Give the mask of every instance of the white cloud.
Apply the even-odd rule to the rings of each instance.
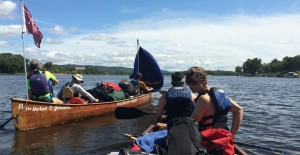
[[[0,47],[3,46],[1,47],[6,47],[10,46],[10,43],[9,43],[5,41],[1,41],[0,39]]]
[[[60,40],[54,40],[50,38],[45,38],[44,40],[43,38],[43,43],[50,44],[61,44],[64,43]]]
[[[13,13],[16,8],[16,3],[12,2],[13,1],[3,0],[5,1],[0,1],[0,18],[5,18],[10,19],[14,17],[13,14]]]
[[[44,29],[46,30],[50,33],[57,34],[64,34],[68,31],[64,30],[66,29],[62,27],[63,26],[57,25],[52,28],[50,29]]]
[[[14,37],[18,35],[20,35],[21,31],[22,33],[21,29],[21,25],[0,25],[0,38],[3,37],[3,38],[6,37]]]
[[[168,19],[162,18],[152,18],[123,22],[117,26],[107,30],[89,30],[88,34],[65,33],[62,37],[56,39],[44,38],[41,47],[33,52],[28,52],[28,59],[37,58],[44,62],[51,61],[56,64],[65,64],[70,63],[74,64],[87,65],[117,66],[132,67],[135,55],[137,50],[136,39],[140,39],[140,45],[150,52],[157,60],[162,69],[171,71],[184,70],[192,66],[200,66],[210,70],[234,70],[236,66],[241,65],[248,58],[260,58],[265,62],[269,62],[275,58],[280,60],[286,56],[295,56],[300,54],[300,32],[298,29],[300,26],[300,14],[279,14],[272,16],[250,16],[246,15],[226,16],[207,18],[172,18]],[[66,32],[61,26],[57,26],[56,30],[62,32]],[[3,34],[4,28],[0,26],[0,34]],[[35,49],[34,44],[25,43]],[[33,37],[28,37],[31,41]]]

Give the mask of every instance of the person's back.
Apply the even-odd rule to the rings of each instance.
[[[206,137],[202,142],[206,147],[209,153],[222,152],[222,154],[233,154],[234,150],[233,139],[242,121],[243,110],[236,102],[229,98],[223,93],[216,95],[212,93],[211,89],[207,84],[207,75],[204,69],[197,67],[192,67],[188,69],[186,77],[186,82],[189,86],[192,92],[199,94],[196,100],[195,108],[191,116],[193,118],[198,122],[200,127],[199,130],[204,137]],[[232,125],[230,131],[228,131],[227,126],[227,115],[228,111],[232,112]],[[218,110],[219,104],[217,100],[221,101],[224,105],[222,111]],[[217,91],[213,93],[218,93]]]
[[[174,118],[185,117],[189,117],[194,109],[194,104],[192,100],[192,96],[190,90],[186,87],[171,87],[167,92],[166,96],[166,100],[165,109],[167,117],[167,121],[172,119]]]
[[[51,73],[47,71],[43,72],[40,70],[42,67],[42,65],[38,60],[34,59],[30,62],[29,71],[29,75],[27,80],[28,94],[29,99],[35,100],[38,101],[49,102],[62,103],[58,100],[54,100],[52,92],[51,81],[53,85],[54,85],[58,83],[58,81],[55,76]]]
[[[195,95],[186,87],[184,87],[184,83],[183,78],[184,80],[184,74],[180,72],[176,72],[172,74],[172,79],[171,83],[173,87],[170,88],[166,93],[161,96],[158,107],[156,113],[156,117],[158,118],[162,117],[162,116],[165,110],[167,116],[166,121],[167,122],[175,118],[184,117],[188,117],[191,115],[194,108],[194,104],[193,99],[194,101]],[[162,128],[166,128],[166,124],[161,123],[157,124]]]

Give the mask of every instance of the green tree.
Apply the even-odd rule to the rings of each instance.
[[[48,70],[49,70],[49,71],[54,69],[54,66],[52,62],[46,62],[43,67]]]
[[[262,64],[261,63],[261,59],[255,58],[254,59],[250,60],[252,59],[247,59],[247,61],[243,63],[243,71],[245,74],[249,74],[253,76],[256,75],[257,71],[261,68]]]
[[[235,71],[237,75],[237,76],[242,75],[243,71],[242,67],[241,66],[237,66],[235,69]]]

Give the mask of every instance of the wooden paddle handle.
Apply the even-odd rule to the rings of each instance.
[[[136,137],[135,137],[129,134],[123,134],[123,136],[132,140],[136,140],[138,138]]]

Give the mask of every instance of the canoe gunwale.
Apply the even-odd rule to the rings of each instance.
[[[15,101],[25,103],[28,101],[29,104],[36,104],[57,106],[59,105],[60,106],[87,106],[102,105],[106,104],[117,103],[125,101],[129,101],[131,100],[140,98],[146,95],[149,95],[147,94],[142,94],[144,95],[134,96],[136,97],[131,97],[127,99],[120,100],[107,102],[94,103],[82,104],[57,104],[48,102],[36,101],[32,100],[28,100],[21,98],[13,98],[9,99],[13,102]]]

